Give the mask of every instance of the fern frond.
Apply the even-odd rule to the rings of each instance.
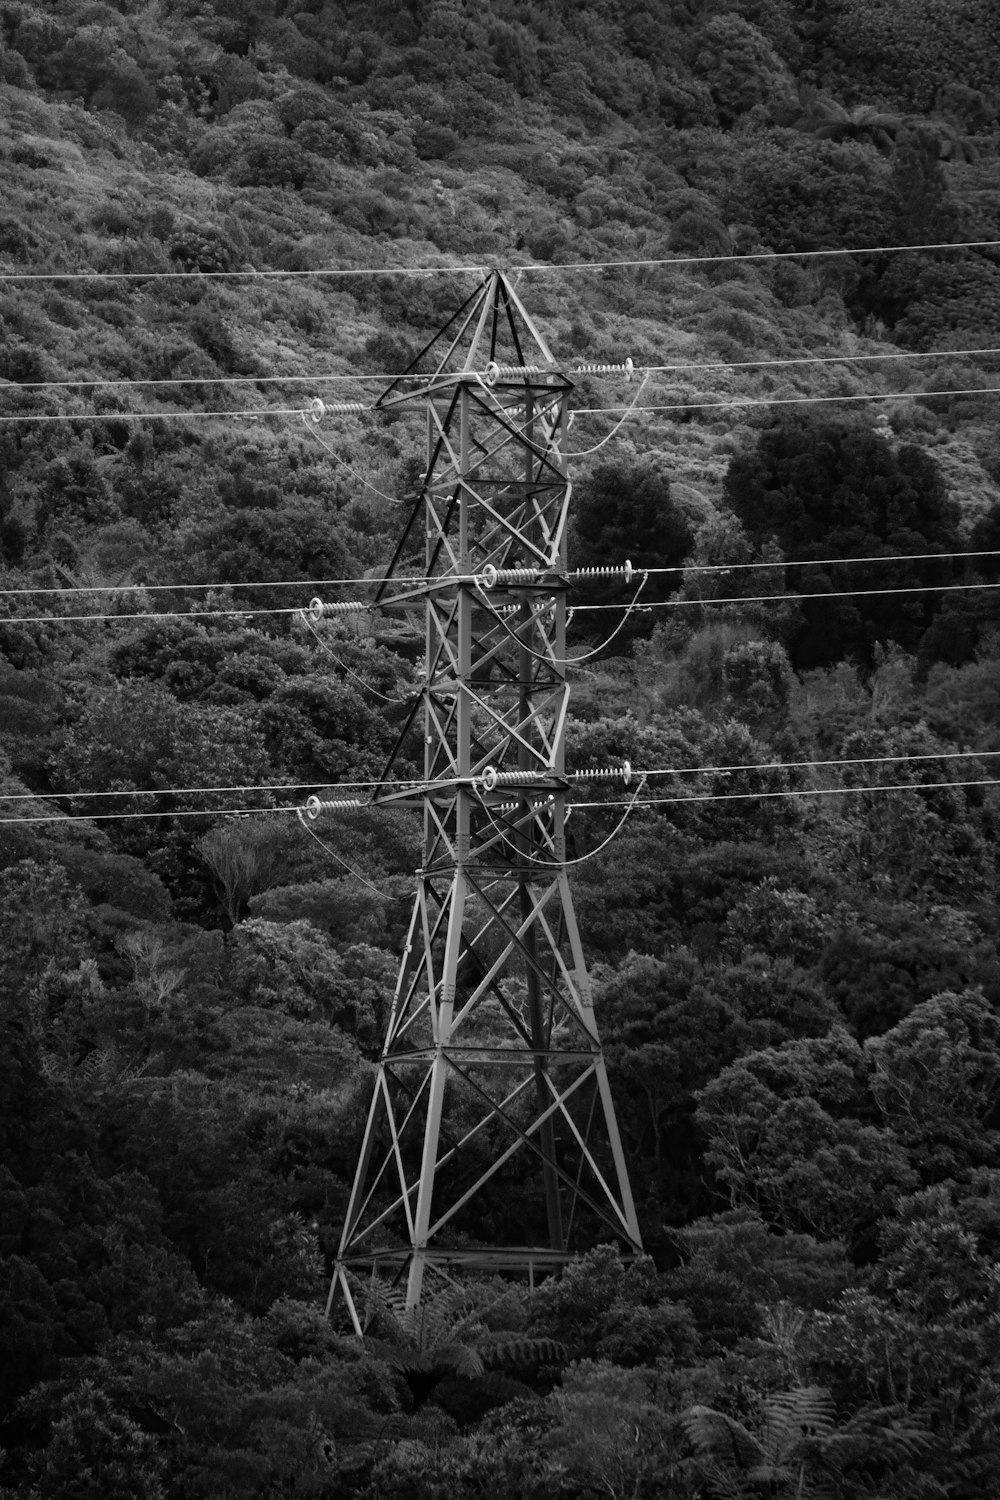
[[[432,1367],[432,1361],[424,1352],[404,1343],[399,1343],[366,1335],[364,1339],[364,1347],[369,1353],[382,1360],[392,1369],[404,1375],[412,1373],[429,1373]]]
[[[808,1386],[774,1394],[765,1402],[763,1445],[769,1461],[774,1464],[785,1464],[804,1451],[804,1445],[810,1442],[821,1443],[834,1432],[836,1416],[832,1399],[828,1390],[819,1386]]]
[[[909,1418],[902,1406],[866,1408],[857,1413],[836,1433],[829,1439],[827,1445],[832,1455],[842,1462],[856,1462],[876,1458],[881,1461],[894,1462],[917,1458],[934,1444],[933,1435]]]
[[[484,1350],[484,1359],[487,1369],[504,1370],[532,1370],[542,1367],[565,1366],[569,1361],[569,1351],[565,1345],[554,1339],[546,1337],[510,1339]]]
[[[744,1471],[757,1467],[767,1459],[760,1443],[742,1424],[725,1414],[698,1404],[683,1414],[682,1421],[686,1434],[700,1457],[716,1465],[724,1465]]]
[[[479,1378],[485,1374],[485,1364],[479,1353],[475,1349],[460,1343],[454,1342],[435,1345],[433,1349],[423,1351],[425,1358],[431,1360],[432,1368],[450,1372],[466,1378]]]

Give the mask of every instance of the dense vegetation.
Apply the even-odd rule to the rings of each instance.
[[[305,0],[300,11],[273,0],[0,0],[0,379],[0,1494],[38,1500],[199,1500],[205,1496],[516,1497],[817,1496],[977,1500],[1000,1467],[1000,799],[1000,612],[1000,501],[995,346],[1000,345],[1000,259],[995,248],[865,254],[879,246],[1000,239],[1000,19],[991,1],[571,0]],[[648,1257],[627,1266],[605,1245],[535,1291],[487,1280],[430,1300],[417,1321],[375,1295],[364,1346],[320,1313],[405,932],[419,830],[407,814],[356,814],[311,841],[287,810],[311,788],[378,775],[416,677],[414,643],[377,625],[307,627],[295,616],[315,587],[386,563],[420,472],[420,427],[401,418],[298,419],[311,399],[361,399],[400,371],[491,266],[535,266],[518,288],[561,359],[663,366],[613,440],[574,467],[574,560],[666,566],[651,603],[574,682],[571,763],[682,768],[573,881]],[[205,273],[440,267],[428,277],[206,277]],[[580,376],[575,405],[622,409],[635,387]],[[572,822],[576,854],[595,847],[613,825],[597,810]],[[593,448],[615,418],[580,415],[571,446]],[[516,1228],[525,1196],[511,1177],[495,1213]],[[732,259],[847,246],[847,257]],[[10,280],[16,272],[108,273],[79,280]]]

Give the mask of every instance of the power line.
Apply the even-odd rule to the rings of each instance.
[[[97,586],[73,585],[62,587],[47,586],[0,589],[0,597],[41,594],[52,595],[91,593],[122,593],[148,590],[152,592],[269,588],[324,588],[338,586],[380,586],[386,582],[386,578],[372,577],[354,577],[356,578],[296,579],[284,580],[192,582],[171,583],[147,582]],[[420,577],[403,577],[392,581],[404,584],[420,584],[430,580]]]
[[[630,606],[640,613],[655,609],[676,608],[688,606],[751,603],[777,603],[802,600],[825,600],[846,597],[885,596],[926,593],[950,593],[977,590],[990,590],[1000,587],[998,583],[979,582],[970,584],[949,584],[900,586],[884,589],[865,589],[816,592],[788,592],[759,596],[736,596],[721,598],[680,598]],[[0,616],[0,626],[78,623],[110,623],[135,620],[148,621],[176,619],[246,618],[260,616],[299,615],[299,608],[249,606],[241,609],[111,613],[99,612],[75,615]],[[625,609],[625,604],[574,605],[575,613]],[[784,564],[788,566],[802,566],[806,564]]]
[[[271,814],[295,812],[297,804],[271,808],[245,807],[157,810],[149,810],[138,812],[89,814],[81,820],[67,813],[25,816],[19,815],[11,817],[0,816],[0,825],[82,821],[97,822],[160,818],[198,818]]]
[[[329,788],[330,782],[322,781],[309,783],[297,781],[262,785],[252,784],[235,784],[220,786],[144,788],[140,789],[50,791],[41,793],[0,793],[0,801],[61,800],[112,797],[150,797],[170,795],[174,796],[242,792],[259,793],[290,790],[299,791]],[[374,787],[380,783],[372,781],[358,783],[342,782],[336,785],[344,787]]]
[[[728,371],[763,368],[782,368],[818,364],[843,364],[937,358],[941,359],[1000,354],[1000,347],[985,347],[977,349],[914,351],[898,351],[883,353],[847,353],[747,360],[743,361],[704,361],[668,364],[656,366],[635,366],[636,370],[642,370],[652,373],[694,372],[699,370]]]
[[[1000,749],[969,750],[909,753],[905,752],[813,760],[697,765],[641,769],[640,774],[646,780],[653,777],[693,775],[727,775],[739,773],[839,768],[881,764],[921,764],[934,761],[981,759],[1000,755]],[[139,789],[54,791],[43,793],[0,793],[0,801],[91,799],[107,797],[136,797],[181,796],[241,792],[260,793],[290,790],[301,792],[314,789],[335,790],[370,790],[387,787],[384,779],[332,782],[324,781],[263,784],[236,784],[214,787],[168,787]],[[576,784],[588,780],[588,771],[570,773],[569,780]],[[218,811],[256,812],[277,810],[264,808],[252,809],[241,808]],[[418,790],[425,782],[403,783],[408,789]],[[573,804],[582,808],[605,805],[597,802]],[[217,809],[204,809],[205,814],[214,814]],[[171,816],[168,809],[160,815]],[[377,810],[382,804],[371,804]]]
[[[671,805],[697,802],[754,801],[856,794],[872,794],[904,791],[913,792],[924,792],[929,790],[979,786],[1000,786],[1000,778],[979,779],[918,783],[880,784],[869,786],[845,786],[822,788],[785,789],[768,792],[757,791],[742,793],[693,793],[681,796],[642,799],[636,804],[637,808],[648,806]],[[609,799],[604,801],[573,805],[584,811],[590,808],[615,808],[629,805],[620,799]]]
[[[722,598],[680,598],[663,601],[655,601],[634,606],[636,612],[643,613],[654,609],[675,608],[703,605],[720,605],[754,603],[780,603],[803,600],[824,601],[829,599],[928,593],[950,593],[977,590],[990,590],[1000,587],[998,583],[953,584],[943,583],[938,585],[902,586],[885,589],[834,590],[819,592],[788,592],[759,596],[737,596]],[[626,609],[626,604],[575,605],[574,613]]]
[[[584,262],[557,264],[533,264],[511,268],[514,273],[560,273],[597,270],[715,264],[741,262],[759,262],[872,255],[881,254],[995,248],[1000,246],[1000,239],[963,242],[927,243],[916,245],[896,245],[778,252],[766,251],[720,255],[676,256],[600,262]]]
[[[811,559],[790,559],[714,564],[680,564],[676,567],[651,567],[640,570],[652,575],[685,572],[709,573],[770,568],[793,568],[840,566],[850,564],[892,563],[906,561],[941,560],[960,558],[991,557],[1000,555],[995,548],[964,551],[946,551],[927,553],[889,554]]]
[[[615,840],[622,831],[633,809],[637,805],[639,796],[645,785],[644,776],[638,784],[615,827],[595,848],[578,857],[549,860],[541,859],[525,854],[492,815],[488,805],[483,808],[489,822],[496,831],[503,843],[518,856],[519,863],[523,861],[534,867],[564,870],[570,867],[584,864],[598,855]]]
[[[1000,394],[1000,386],[924,391],[903,391],[841,395],[749,398],[734,395],[721,400],[705,402],[660,404],[642,407],[614,406],[574,409],[571,414],[576,416],[628,414],[637,416],[666,412],[781,406],[859,401],[913,400],[931,397],[951,397],[976,394]],[[260,407],[246,410],[134,411],[72,413],[14,414],[0,416],[0,424],[27,423],[103,422],[149,420],[172,420],[301,418],[308,413],[306,408]]]
[[[90,622],[96,623],[135,620],[149,621],[171,619],[214,618],[243,618],[255,616],[291,615],[299,613],[297,609],[289,607],[273,608],[251,606],[241,609],[145,612],[115,613],[96,613],[81,615],[0,616],[0,627],[5,625],[85,623]]]
[[[326,854],[330,857],[355,879],[365,886],[381,899],[384,893],[367,878],[354,868],[324,841],[310,826],[300,807],[295,808],[299,823],[305,830],[320,846]],[[409,895],[393,898],[397,900],[409,900]]]
[[[877,784],[869,786],[847,786],[720,793],[690,793],[678,796],[643,798],[637,801],[618,799],[567,803],[567,810],[590,811],[601,808],[636,808],[706,802],[739,801],[755,801],[857,794],[869,795],[892,792],[925,792],[930,790],[1000,785],[1000,778],[977,778],[918,783]],[[95,814],[79,819],[63,814],[0,816],[0,825],[63,822],[100,822],[169,817],[174,818],[272,815],[300,812],[298,803],[273,808],[235,807],[187,810],[151,810],[139,812]],[[738,767],[747,772],[755,767]]]
[[[324,653],[329,656],[344,673],[354,679],[366,691],[373,694],[388,705],[396,705],[410,702],[420,691],[419,687],[414,687],[411,692],[402,696],[385,694],[349,666],[332,650],[308,615],[304,614],[306,626]]]
[[[348,381],[384,380],[388,382],[408,378],[422,378],[404,373],[395,375],[384,375],[380,373],[347,374],[343,373],[326,373],[305,375],[283,374],[243,376],[194,377],[69,379],[50,381],[14,381],[4,388],[8,392],[29,390],[118,388],[203,385],[313,384]],[[999,352],[984,349],[983,353]]]
[[[394,503],[397,497],[388,494],[373,484],[362,475],[348,462],[342,458],[336,452],[318,431],[315,425],[306,419],[310,434],[339,466],[344,469],[351,478],[372,492],[379,498],[390,503]]]
[[[20,282],[89,281],[227,280],[257,281],[275,279],[397,277],[473,274],[483,277],[489,272],[485,265],[437,266],[421,267],[333,267],[298,270],[283,269],[202,270],[110,272],[81,271],[73,272],[14,272],[0,270],[0,280]],[[764,251],[718,255],[675,256],[574,263],[530,263],[510,266],[511,274],[564,274],[603,270],[770,261],[997,248],[1000,240],[973,241],[830,248],[779,252]]]
[[[94,379],[70,379],[46,381],[12,381],[3,387],[4,393],[53,390],[128,389],[136,387],[233,386],[272,384],[308,385],[347,381],[388,383],[404,380],[426,380],[426,374],[404,371],[395,373],[378,372],[348,373],[325,372],[305,375],[283,374],[204,377],[113,377]],[[705,371],[736,371],[752,369],[777,369],[822,364],[844,364],[954,358],[1000,355],[1000,346],[969,349],[954,349],[868,353],[845,353],[729,361],[705,361],[679,362],[660,365],[634,365],[635,373],[648,375]],[[590,369],[571,373],[594,374]]]
[[[1000,386],[987,387],[973,387],[927,391],[919,390],[839,395],[820,395],[753,398],[734,395],[717,401],[705,402],[660,404],[632,409],[623,406],[574,409],[574,416],[625,413],[640,416],[647,413],[765,407],[859,401],[883,401],[897,399],[923,399],[929,397],[952,397],[976,394],[1000,394]]]
[[[256,281],[278,279],[289,279],[414,276],[470,274],[485,275],[485,266],[452,266],[440,265],[428,267],[319,268],[299,270],[283,269],[253,269],[210,271],[198,270],[113,272],[80,271],[76,272],[12,272],[0,270],[0,280],[19,282],[105,281],[220,280],[237,280]]]
[[[381,587],[388,581],[400,585],[413,586],[440,581],[426,576],[393,576],[388,580],[384,577],[359,577],[349,578],[163,583],[149,581],[140,583],[94,586],[79,585],[0,588],[0,598],[39,595],[51,596],[110,593],[186,591],[275,588],[306,588],[315,589],[346,586]],[[995,549],[924,553],[890,554],[791,560],[786,559],[706,564],[683,563],[673,567],[635,567],[634,571],[652,575],[680,573],[727,573],[732,571],[800,567],[821,567],[962,558],[997,557],[1000,553]],[[179,612],[177,617],[187,617]]]
[[[107,422],[141,420],[185,420],[224,419],[299,418],[303,415],[303,408],[260,407],[251,409],[239,410],[130,411],[120,411],[73,413],[27,413],[0,416],[0,423],[9,424],[20,422],[39,424],[49,422]]]
[[[827,769],[879,764],[925,763],[931,761],[975,759],[1000,755],[1000,749],[991,750],[906,753],[812,760],[760,763],[753,765],[737,764],[700,767],[656,768],[643,771],[644,777],[697,774],[717,774],[728,775],[739,772],[778,771],[808,769]]]

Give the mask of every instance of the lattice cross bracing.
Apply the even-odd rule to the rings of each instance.
[[[342,1293],[360,1333],[350,1272],[405,1276],[407,1305],[418,1304],[427,1271],[450,1278],[460,1266],[546,1268],[603,1236],[638,1250],[640,1237],[565,867],[566,534],[570,489],[562,450],[570,385],[505,275],[495,272],[380,401],[383,408],[416,404],[427,412],[427,472],[379,597],[380,607],[422,612],[425,648],[423,692],[391,758],[374,800],[418,802],[424,818],[423,856],[409,932],[330,1293]],[[515,1172],[535,1243],[508,1245],[498,1208]],[[394,788],[394,765],[419,723],[424,739],[424,785]],[[418,588],[395,580],[416,571],[427,578]],[[483,573],[491,566],[507,577],[488,586]]]

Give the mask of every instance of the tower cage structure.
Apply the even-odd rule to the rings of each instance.
[[[417,803],[423,812],[423,849],[411,919],[326,1309],[343,1297],[356,1332],[362,1331],[356,1298],[360,1277],[404,1283],[407,1307],[418,1306],[428,1273],[451,1281],[464,1268],[544,1274],[603,1236],[636,1253],[641,1239],[566,871],[564,743],[569,694],[566,657],[568,476],[562,452],[571,386],[505,274],[491,273],[377,404],[386,411],[420,406],[427,414],[426,476],[376,600],[381,608],[423,612],[425,681],[372,799],[380,804]],[[423,781],[405,783],[393,773],[419,724],[423,732]],[[515,1190],[531,1243],[509,1244],[504,1205]]]

